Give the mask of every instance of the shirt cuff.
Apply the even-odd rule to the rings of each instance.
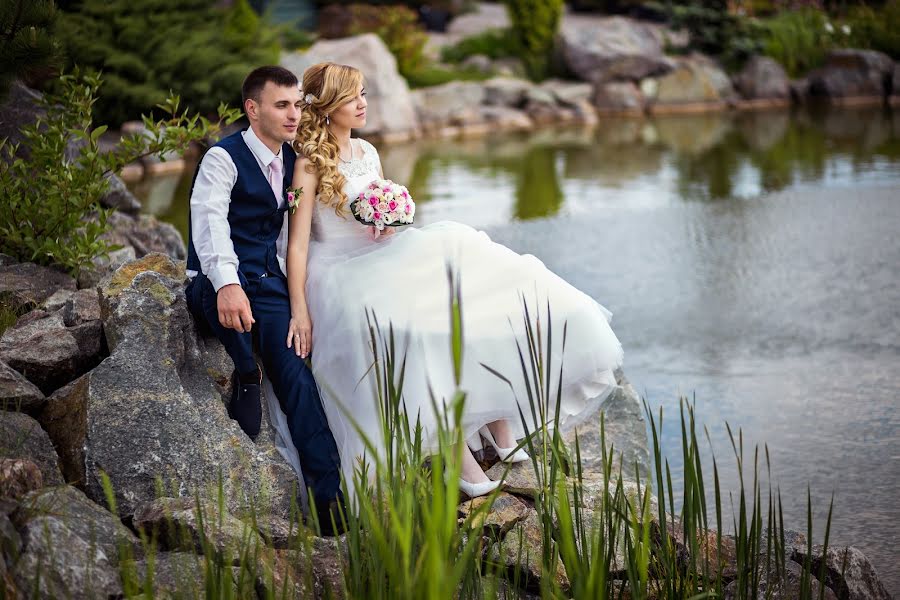
[[[236,266],[229,264],[225,264],[210,271],[208,278],[217,293],[221,287],[231,284],[236,284],[240,285],[240,280],[238,276]]]

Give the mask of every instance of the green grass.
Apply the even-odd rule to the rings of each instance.
[[[780,492],[762,486],[759,448],[745,455],[742,432],[729,430],[740,487],[727,496],[732,508],[728,511],[715,457],[710,465],[701,460],[703,445],[698,430],[693,405],[683,399],[679,413],[684,471],[682,490],[674,489],[669,463],[661,448],[663,412],[643,405],[650,427],[654,469],[649,480],[642,480],[636,465],[625,465],[606,441],[604,415],[599,414],[603,469],[589,476],[582,471],[578,437],[570,448],[560,437],[557,417],[562,391],[550,382],[564,371],[564,363],[553,364],[549,351],[557,335],[565,348],[566,329],[552,330],[550,306],[538,312],[522,297],[525,336],[517,341],[520,373],[501,373],[482,365],[507,383],[521,377],[527,397],[520,399],[520,417],[527,434],[520,445],[529,451],[538,484],[532,506],[540,524],[541,549],[518,546],[519,557],[534,556],[545,574],[564,568],[569,583],[544,575],[534,590],[543,598],[611,599],[616,598],[722,598],[726,583],[720,575],[725,563],[710,556],[722,557],[726,546],[734,546],[736,598],[755,598],[759,582],[779,580],[786,570],[786,543]],[[451,398],[431,398],[433,408],[446,401],[447,410],[438,411],[437,452],[425,452],[422,424],[404,411],[405,341],[367,312],[381,426],[374,438],[360,431],[370,459],[355,470],[354,483],[357,491],[346,515],[347,535],[339,539],[343,589],[330,591],[347,598],[404,599],[494,598],[504,584],[507,598],[524,597],[524,573],[491,559],[490,546],[500,541],[500,534],[482,529],[479,521],[499,495],[497,491],[463,520],[459,519],[457,479],[460,474],[462,434],[459,426],[467,397],[460,385],[465,334],[459,276],[448,269],[452,367],[457,387]],[[259,591],[266,598],[293,598],[291,582],[303,582],[312,591],[313,536],[295,510],[292,548],[300,558],[293,566],[293,581],[282,575],[271,551],[252,532],[251,524],[262,522],[262,515],[251,514],[238,546],[227,551],[208,545],[201,533],[202,590],[193,586],[194,574],[185,575],[179,585],[181,597],[241,598]],[[140,579],[127,555],[120,562],[126,597],[153,597],[153,559],[160,551],[160,539],[150,531],[141,535],[150,566]],[[213,505],[219,518],[208,513],[210,503],[195,500],[196,519],[201,528],[222,529],[225,510],[221,480]],[[811,598],[812,563],[803,564],[802,598]],[[600,480],[601,490],[585,509],[587,487]],[[812,503],[808,493],[808,556],[812,548]],[[111,484],[104,482],[111,511],[116,509]],[[764,448],[766,481],[771,482],[769,452]],[[829,509],[824,542],[828,545],[831,517]],[[528,432],[530,423],[550,424]]]

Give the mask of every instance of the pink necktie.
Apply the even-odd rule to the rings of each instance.
[[[281,157],[275,156],[269,164],[269,181],[276,199],[279,207],[283,204],[283,193],[284,189],[283,176],[283,169]]]

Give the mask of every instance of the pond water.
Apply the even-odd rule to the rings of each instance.
[[[873,108],[678,116],[641,120],[609,120],[595,128],[553,129],[468,140],[422,141],[380,148],[385,176],[407,184],[418,203],[418,223],[450,219],[468,223],[519,252],[536,254],[553,270],[609,308],[626,353],[625,373],[654,409],[662,407],[666,416],[662,443],[677,480],[680,469],[679,396],[694,399],[700,424],[707,426],[726,490],[736,488],[737,476],[725,422],[742,429],[746,453],[767,443],[772,460],[772,482],[781,488],[787,527],[805,531],[807,484],[813,498],[816,542],[821,542],[830,496],[834,493],[832,542],[857,545],[871,558],[892,594],[900,594],[900,450],[900,179],[900,113]],[[134,187],[148,209],[186,231],[188,174],[147,180]]]

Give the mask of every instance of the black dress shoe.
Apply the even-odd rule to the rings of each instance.
[[[258,436],[261,426],[260,384],[241,383],[238,373],[234,372],[232,377],[233,381],[232,396],[228,408],[228,416],[237,421],[242,430],[253,440]]]
[[[346,530],[346,526],[347,514],[345,505],[342,499],[336,498],[327,501],[319,499],[314,499],[315,508],[321,536],[335,536],[343,534]]]

